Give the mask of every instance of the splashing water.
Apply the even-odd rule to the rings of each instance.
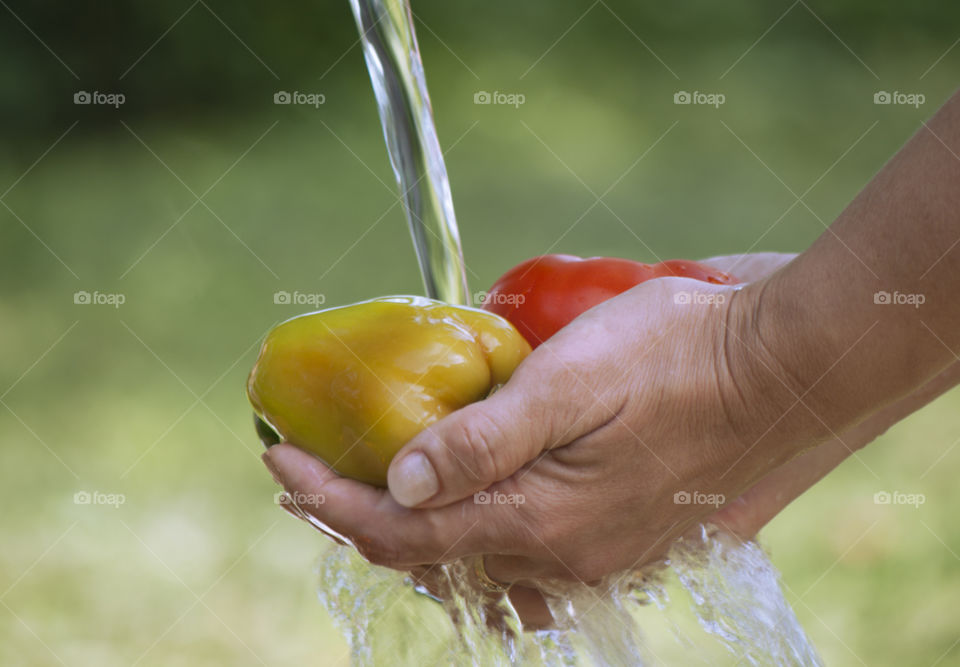
[[[435,566],[447,599],[441,604],[418,592],[405,574],[367,564],[351,547],[331,547],[319,562],[319,598],[348,642],[355,665],[412,665],[439,664],[579,666],[663,664],[666,650],[675,664],[712,664],[706,654],[726,649],[736,661],[756,665],[821,665],[820,660],[779,589],[779,574],[756,542],[743,543],[714,527],[702,527],[699,534],[676,542],[666,561],[638,572],[611,574],[599,586],[553,581],[540,584],[555,621],[555,629],[526,633],[506,598],[494,604],[468,586],[470,571],[464,561]],[[404,0],[351,0],[375,94],[391,163],[397,179],[428,296],[457,304],[469,304],[462,253],[445,165],[437,137],[409,6]],[[673,591],[690,601],[696,623],[681,617],[685,606],[670,602]],[[665,624],[665,631],[647,637],[640,629]],[[674,640],[671,646],[661,646],[663,636]]]
[[[549,631],[523,632],[505,601],[492,611],[503,613],[505,622],[492,624],[490,603],[463,583],[470,578],[463,562],[440,567],[453,593],[443,606],[415,592],[404,574],[370,565],[351,549],[333,548],[321,559],[319,597],[350,645],[353,661],[357,665],[413,665],[438,664],[578,666],[583,665],[716,664],[725,649],[738,665],[822,665],[781,591],[777,572],[756,542],[744,543],[714,528],[703,527],[700,534],[677,542],[665,562],[637,572],[610,575],[596,587],[564,582],[544,582],[542,588],[557,626]],[[649,609],[669,625],[655,643],[640,629],[649,625],[643,613]],[[682,616],[691,606],[699,627]],[[708,635],[699,639],[694,635],[702,630]],[[664,647],[664,636],[673,642]]]
[[[670,560],[673,570],[697,607],[697,617],[705,630],[718,638],[734,654],[753,665],[820,665],[821,661],[779,588],[779,574],[756,542],[742,543],[730,535],[704,526],[699,539],[680,542],[674,547]]]

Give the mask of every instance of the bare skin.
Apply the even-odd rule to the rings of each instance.
[[[956,366],[960,341],[960,213],[960,97],[954,96],[871,182],[812,247],[768,276],[784,256],[751,256],[723,267],[745,278],[754,265],[755,280],[741,290],[675,278],[652,280],[588,311],[531,354],[501,391],[434,424],[407,444],[390,467],[389,492],[337,477],[318,460],[286,444],[271,448],[268,458],[287,490],[326,495],[326,503],[307,510],[352,541],[370,561],[400,569],[484,554],[487,573],[498,581],[530,585],[543,576],[593,582],[608,573],[640,566],[661,557],[679,535],[710,518],[747,537],[844,459],[891,425],[960,381]],[[719,513],[709,504],[674,502],[680,493],[709,495],[729,501]],[[476,504],[471,496],[483,489],[524,502]],[[416,460],[430,464],[417,472]]]
[[[782,510],[849,457],[884,433],[887,429],[935,399],[960,382],[960,363],[955,363],[911,395],[885,408],[844,434],[808,451],[769,474],[739,497],[708,518],[708,522],[716,525],[744,541],[752,540],[761,529]],[[534,586],[515,585],[509,590],[510,602],[527,630],[535,630],[550,627],[553,619],[543,598]],[[435,568],[420,567],[410,572],[415,580],[424,585],[436,596],[444,597],[445,593]],[[497,608],[491,603],[490,612],[495,615]],[[491,595],[491,601],[495,602],[499,595]]]
[[[752,539],[760,529],[790,503],[859,449],[868,444],[894,424],[942,394],[960,381],[960,363],[956,363],[912,394],[879,411],[861,424],[788,462],[765,477],[739,497],[707,519],[744,540]],[[794,255],[771,253],[761,253],[756,255],[717,257],[702,262],[722,270],[734,272],[744,281],[751,282],[764,278],[793,259]],[[516,585],[510,589],[511,603],[528,629],[548,627],[552,619],[545,603],[535,587]],[[428,588],[436,596],[445,596],[437,570],[422,565],[411,570],[414,579]],[[492,603],[500,596],[491,596]],[[291,455],[300,456],[297,449]]]

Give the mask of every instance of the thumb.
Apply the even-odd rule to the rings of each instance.
[[[439,507],[467,497],[509,476],[550,446],[552,415],[536,405],[535,393],[523,387],[516,376],[501,389],[485,400],[468,405],[433,424],[417,435],[398,452],[388,469],[388,487],[395,500],[403,506]]]

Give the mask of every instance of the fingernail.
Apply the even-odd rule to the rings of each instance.
[[[388,473],[388,483],[391,494],[402,505],[409,507],[415,506],[435,495],[439,489],[439,482],[435,471],[426,456],[418,451],[405,456],[397,465],[391,467]]]
[[[277,484],[283,487],[283,481],[278,469],[271,459],[268,451],[261,455],[261,459]]]

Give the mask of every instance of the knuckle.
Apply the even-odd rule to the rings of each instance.
[[[497,446],[500,427],[495,421],[480,410],[474,411],[457,422],[454,436],[457,442],[461,443],[464,451],[460,462],[466,467],[470,478],[480,482],[497,481],[513,472],[507,469],[507,458]]]

